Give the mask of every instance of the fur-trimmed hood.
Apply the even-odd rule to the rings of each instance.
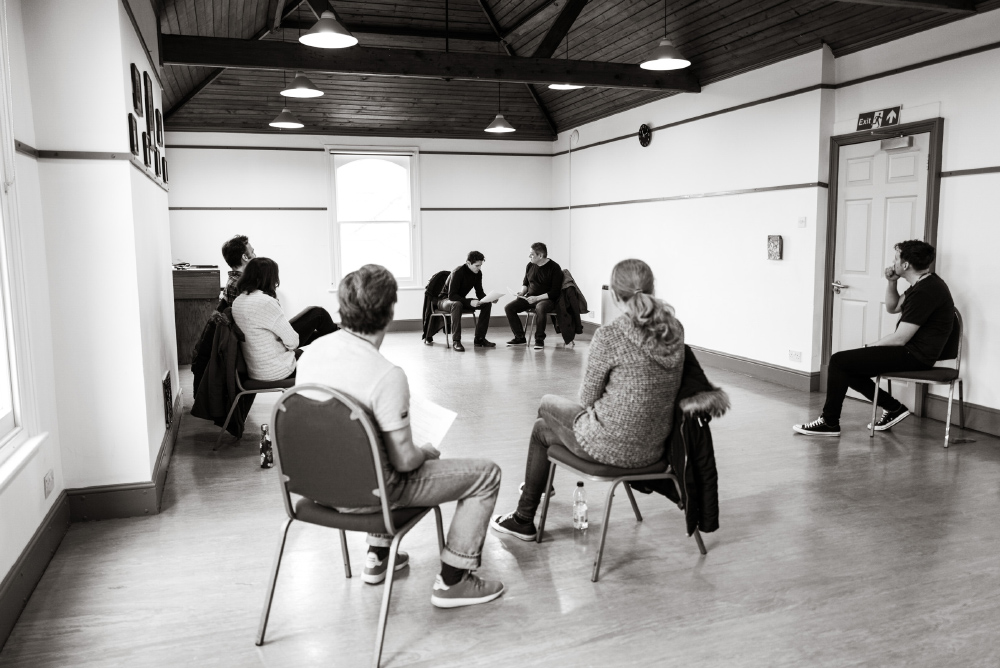
[[[718,387],[713,389],[699,392],[689,397],[679,400],[678,404],[680,408],[686,415],[707,414],[715,418],[720,418],[730,409],[730,401],[726,392]]]

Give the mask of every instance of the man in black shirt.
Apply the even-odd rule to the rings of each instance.
[[[504,307],[514,338],[506,344],[510,346],[526,345],[525,333],[518,314],[523,312],[535,310],[535,336],[534,349],[539,350],[544,348],[545,330],[549,314],[555,311],[561,292],[563,281],[563,272],[561,267],[547,256],[547,246],[543,243],[539,242],[532,244],[523,284],[518,297]]]
[[[930,271],[936,253],[934,247],[920,240],[909,240],[896,244],[893,266],[885,269],[885,276],[888,281],[885,298],[886,312],[902,314],[894,332],[863,348],[838,352],[831,357],[827,385],[827,396],[822,415],[814,422],[792,426],[796,432],[809,435],[839,436],[841,408],[849,387],[872,400],[875,388],[872,378],[877,375],[895,372],[923,370],[931,368],[943,352],[955,322],[955,307],[948,287],[940,277]],[[874,428],[879,431],[887,430],[910,414],[907,408],[888,393],[880,391],[878,404],[884,409]],[[900,277],[906,279],[910,286],[901,297],[898,293],[897,282]]]
[[[468,254],[466,262],[455,269],[449,277],[445,287],[447,298],[439,300],[437,307],[441,310],[451,313],[453,349],[463,353],[465,349],[461,342],[461,319],[463,313],[470,313],[478,309],[480,312],[474,337],[474,347],[494,348],[496,344],[485,339],[489,324],[492,302],[483,301],[486,294],[482,286],[482,275],[481,270],[485,257],[480,251],[472,251]],[[466,296],[473,289],[477,298],[471,299]]]

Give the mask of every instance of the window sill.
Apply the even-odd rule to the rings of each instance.
[[[11,483],[32,459],[48,436],[47,431],[15,444],[11,443],[5,446],[5,451],[9,446],[12,450],[0,465],[0,494]]]

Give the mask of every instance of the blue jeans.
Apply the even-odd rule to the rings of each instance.
[[[533,518],[545,489],[550,464],[547,457],[548,448],[554,444],[563,445],[575,455],[589,461],[596,461],[579,444],[575,436],[573,425],[576,417],[584,410],[583,406],[572,400],[556,395],[543,395],[530,439],[525,471],[524,485],[517,507],[517,515],[522,518]]]
[[[400,475],[400,480],[389,489],[392,507],[429,507],[452,501],[458,502],[440,558],[442,562],[457,568],[472,570],[478,568],[490,518],[493,512],[501,481],[501,470],[493,461],[481,459],[439,459],[426,461],[417,469]],[[367,544],[377,547],[390,547],[392,536],[379,534],[369,534]]]

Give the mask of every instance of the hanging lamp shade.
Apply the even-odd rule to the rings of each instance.
[[[512,125],[504,119],[503,115],[498,113],[496,117],[485,130],[486,132],[497,133],[507,133],[516,131]]]
[[[640,64],[640,67],[647,70],[675,70],[684,68],[690,66],[690,61],[684,58],[669,39],[663,39],[655,49],[651,52],[646,60]]]
[[[314,85],[312,81],[301,72],[297,72],[291,83],[285,89],[280,92],[280,94],[287,97],[304,98],[310,98],[322,96],[324,93]]]
[[[558,84],[550,84],[548,87],[553,90],[572,90],[581,89],[586,86],[573,84],[560,83]]]
[[[306,45],[318,48],[344,48],[352,46],[358,43],[358,39],[351,34],[336,18],[332,11],[327,10],[322,13],[321,17],[311,29],[299,37],[299,41]]]
[[[287,107],[282,109],[281,113],[273,120],[268,124],[273,127],[288,129],[296,129],[304,127],[304,124],[291,114],[290,110]]]

